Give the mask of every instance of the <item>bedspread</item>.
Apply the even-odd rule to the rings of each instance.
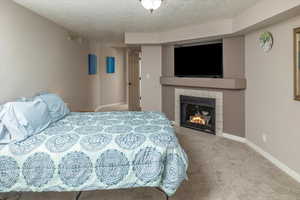
[[[0,146],[0,192],[14,192],[77,191],[116,189],[138,187],[159,187],[169,196],[173,195],[183,180],[187,178],[186,173],[188,162],[185,152],[179,144],[169,120],[163,114],[156,112],[100,112],[96,113],[72,113],[49,127],[41,133],[31,137],[19,143]]]

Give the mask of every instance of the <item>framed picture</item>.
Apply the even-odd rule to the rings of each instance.
[[[107,69],[107,73],[115,73],[115,57],[107,57],[106,60]]]
[[[93,54],[89,54],[88,57],[88,73],[89,75],[93,75],[97,74],[97,56]]]
[[[296,28],[295,30],[294,28],[294,99],[298,101],[300,101],[300,28]]]

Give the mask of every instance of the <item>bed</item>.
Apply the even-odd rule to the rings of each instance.
[[[5,145],[0,145],[0,193],[15,192],[59,192],[66,191],[73,192],[114,189],[120,189],[140,187],[152,187],[159,188],[168,196],[173,196],[183,180],[187,178],[186,172],[188,165],[188,160],[186,154],[179,144],[169,120],[162,113],[154,112],[110,112],[78,113],[72,112],[62,119],[52,124],[42,132],[18,143]],[[78,193],[77,199],[82,194]]]

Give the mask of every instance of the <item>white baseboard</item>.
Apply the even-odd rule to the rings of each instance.
[[[223,137],[228,139],[243,143],[247,144],[248,146],[268,160],[272,163],[277,167],[286,173],[298,182],[300,183],[300,174],[293,170],[283,163],[277,159],[269,153],[265,151],[261,148],[252,142],[248,140],[245,138],[240,137],[225,133],[223,133]]]
[[[239,142],[244,143],[246,143],[246,138],[241,137],[230,134],[224,133],[221,135],[225,138]]]
[[[95,111],[96,112],[98,112],[100,109],[108,107],[122,105],[127,103],[123,102],[119,102],[121,103],[116,103],[112,104],[102,105],[96,108]]]
[[[297,181],[300,182],[300,174],[293,170],[283,163],[277,159],[269,153],[265,151],[261,148],[255,144],[248,140],[246,142],[247,145],[260,154],[276,166]]]

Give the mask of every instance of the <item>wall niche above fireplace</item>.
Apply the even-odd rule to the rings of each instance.
[[[180,95],[180,125],[183,127],[190,128],[212,134],[216,134],[216,110],[216,99],[211,98],[207,98],[188,96]]]

